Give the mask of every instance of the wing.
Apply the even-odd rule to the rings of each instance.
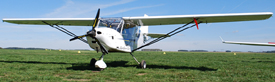
[[[123,17],[123,19],[127,22],[133,23],[141,26],[160,25],[178,24],[183,24],[187,23],[191,21],[193,21],[194,18],[198,18],[198,22],[207,23],[225,22],[242,21],[243,21],[262,20],[267,19],[271,17],[273,13],[271,12],[262,12],[258,13],[240,13],[222,14],[209,14],[191,15],[181,15],[163,16],[149,16],[145,15],[144,17]]]
[[[192,15],[181,15],[161,16],[147,16],[147,15],[143,17],[121,17],[128,23],[133,23],[137,25],[143,26],[144,25],[160,25],[179,24],[184,24],[189,22],[193,20],[193,18],[199,18],[198,21],[204,23],[226,22],[241,21],[261,20],[267,19],[271,17],[273,13],[271,12],[263,12],[259,13],[241,13],[221,14],[212,14]],[[6,22],[18,24],[26,24],[43,25],[47,25],[43,22],[47,22],[49,24],[63,25],[80,26],[92,26],[94,19],[95,18],[7,18],[2,20],[5,22]]]
[[[242,42],[228,41],[223,41],[223,43],[232,44],[237,44],[244,45],[248,45],[261,46],[271,46],[275,47],[275,43],[274,42],[262,43],[248,42]]]
[[[94,21],[94,18],[7,18],[2,20],[5,22],[6,22],[18,24],[26,24],[41,25],[48,25],[46,24],[45,23],[45,22],[49,24],[56,25],[64,25],[79,26],[92,26]]]

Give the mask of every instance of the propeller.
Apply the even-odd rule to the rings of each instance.
[[[104,45],[103,47],[99,40],[94,36],[96,36],[96,32],[95,27],[97,26],[99,18],[98,20],[100,12],[100,9],[98,9],[97,15],[96,15],[93,26],[92,30],[88,31],[85,35],[79,36],[77,36],[69,40],[71,41],[82,38],[88,36],[89,36],[95,39],[98,44],[102,50],[102,52],[104,52],[108,54],[108,52],[105,48]]]
[[[95,26],[96,27],[98,23],[99,13],[100,15],[100,9],[98,9],[97,15],[96,15],[93,26],[92,30],[88,31],[85,35],[79,36],[73,37],[75,38],[70,39],[70,41],[74,41],[73,40],[82,38],[86,36],[91,36],[89,37],[95,38],[96,34]]]

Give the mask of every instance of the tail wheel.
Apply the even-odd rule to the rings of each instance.
[[[140,62],[140,66],[143,70],[144,69],[146,68],[146,63],[143,59],[141,63]]]

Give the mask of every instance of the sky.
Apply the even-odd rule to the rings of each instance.
[[[206,14],[233,13],[269,12],[275,12],[275,0],[172,0],[174,1],[168,0],[3,0],[0,4],[0,18],[73,18],[94,18],[99,7],[101,11],[100,17],[121,17],[142,16],[145,14],[152,16],[179,15]],[[275,42],[275,18],[273,17],[266,20],[249,21],[239,22],[210,23],[206,24],[199,24],[199,30],[192,28],[154,44],[144,48],[157,48],[166,51],[176,51],[180,49],[187,50],[197,50],[220,51],[230,50],[233,51],[264,51],[275,50],[275,47],[261,46],[238,45],[234,44],[224,44],[219,37],[220,36],[227,41],[259,42],[265,43],[266,42]],[[78,40],[70,42],[71,37],[61,32],[46,25],[20,25],[4,22],[0,22],[0,47],[6,48],[7,47],[26,47],[24,48],[32,47],[58,49],[91,49],[88,45]],[[149,33],[167,33],[178,27],[183,25],[164,25],[162,26],[149,26]],[[93,27],[81,26],[64,26],[64,27],[77,35],[81,35],[85,34],[87,30],[91,29]]]

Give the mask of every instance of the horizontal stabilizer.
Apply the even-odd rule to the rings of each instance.
[[[228,41],[223,41],[223,43],[232,44],[237,44],[244,45],[248,45],[261,46],[271,46],[275,47],[275,44],[271,44],[270,42],[268,43],[263,43],[249,42],[242,42]]]

